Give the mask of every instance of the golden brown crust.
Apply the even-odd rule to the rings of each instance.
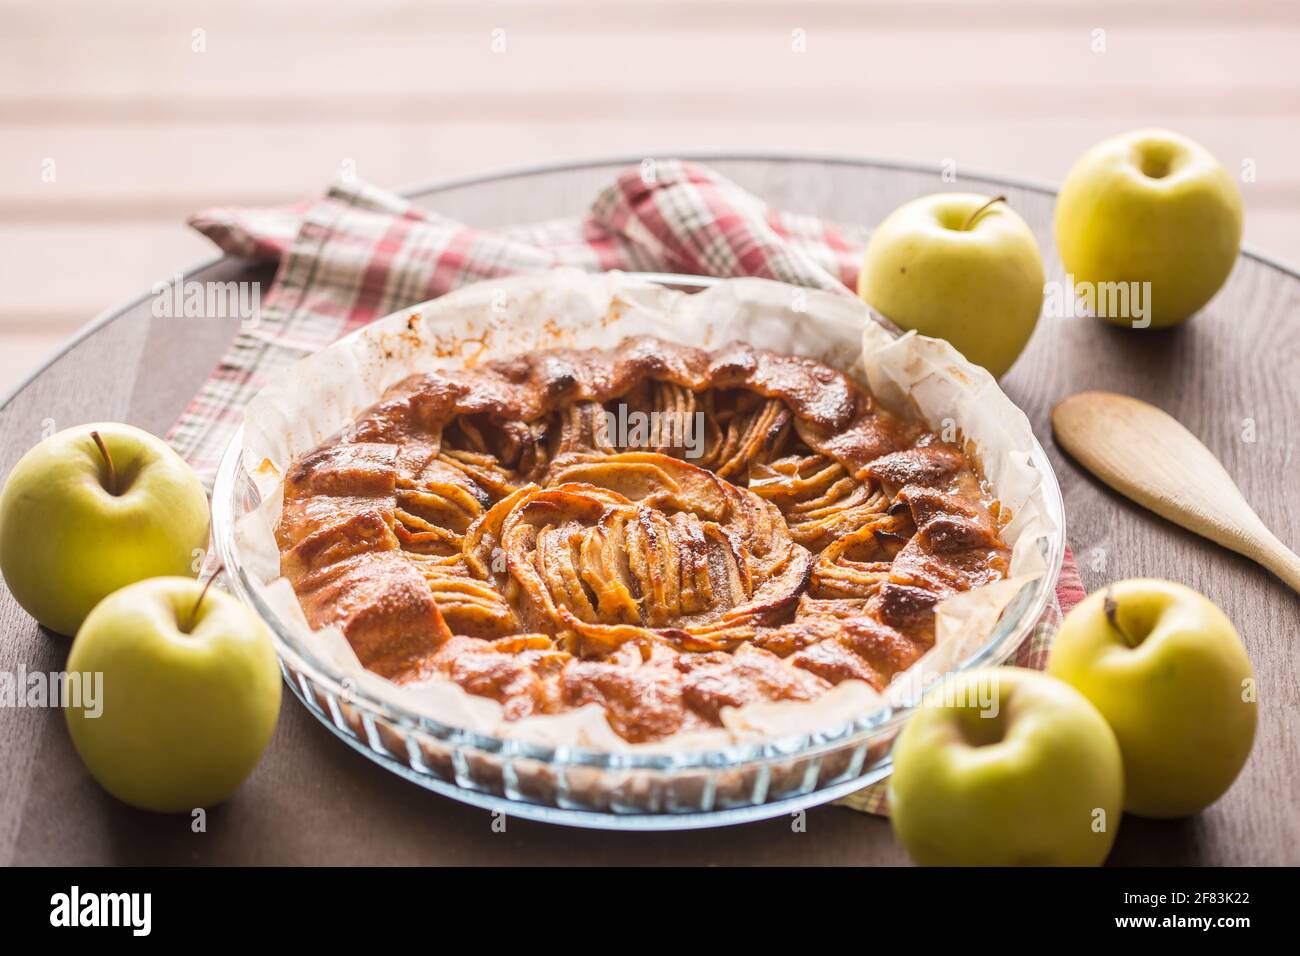
[[[283,567],[314,627],[338,623],[366,667],[402,683],[439,675],[502,703],[507,720],[599,704],[616,732],[635,743],[720,724],[721,709],[769,700],[808,700],[847,678],[881,688],[933,643],[933,608],[942,598],[1005,576],[1008,555],[976,469],[960,449],[878,408],[869,393],[827,365],[732,344],[712,353],[644,337],[625,340],[611,352],[554,350],[404,380],[343,433],[293,464],[285,482],[285,510],[277,531]]]

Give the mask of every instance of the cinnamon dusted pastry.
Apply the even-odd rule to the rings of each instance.
[[[599,704],[618,735],[637,743],[721,724],[721,709],[769,700],[807,700],[850,678],[880,689],[932,646],[936,603],[1006,576],[1009,554],[999,534],[1003,519],[968,456],[915,423],[889,414],[847,376],[817,362],[732,344],[712,353],[642,337],[625,339],[613,352],[548,350],[460,371],[415,376],[397,385],[345,432],[295,463],[287,475],[283,515],[277,529],[283,567],[314,629],[337,623],[366,668],[402,684],[440,675],[502,704],[508,720]]]

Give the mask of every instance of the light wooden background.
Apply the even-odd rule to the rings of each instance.
[[[93,315],[210,254],[210,246],[182,226],[185,215],[210,204],[276,203],[310,195],[346,168],[375,183],[398,187],[481,170],[595,154],[667,155],[682,150],[762,150],[887,156],[982,169],[1059,182],[1074,157],[1104,136],[1143,125],[1167,125],[1205,143],[1242,182],[1247,208],[1247,241],[1292,262],[1300,261],[1300,3],[1295,0],[858,0],[478,0],[306,0],[195,2],[148,0],[0,1],[0,391],[9,388]]]

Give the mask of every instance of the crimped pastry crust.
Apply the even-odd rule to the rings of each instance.
[[[769,700],[810,700],[843,680],[858,679],[880,689],[933,645],[933,607],[948,596],[1006,577],[1009,554],[999,534],[999,510],[962,448],[880,408],[868,392],[828,365],[734,343],[712,352],[637,336],[608,351],[545,350],[458,371],[415,376],[400,383],[352,425],[289,468],[278,535],[282,566],[313,628],[337,624],[366,668],[402,684],[440,675],[502,704],[507,720],[599,704],[616,732],[630,742],[661,741],[677,733],[720,726],[722,709]],[[610,421],[677,422],[676,426],[622,434]]]

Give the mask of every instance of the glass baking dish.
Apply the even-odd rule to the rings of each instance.
[[[240,556],[235,538],[235,522],[260,504],[256,487],[244,467],[242,426],[226,448],[215,481],[212,500],[214,546],[232,591],[257,612],[270,629],[286,681],[308,710],[345,742],[389,770],[444,796],[516,817],[583,827],[636,830],[684,829],[725,825],[777,816],[836,799],[887,777],[893,740],[913,708],[888,706],[819,732],[705,751],[674,753],[608,752],[549,746],[477,733],[446,725],[369,693],[297,640],[262,597],[259,586]],[[1064,512],[1058,484],[1042,446],[1035,440],[1030,462],[1041,472],[1048,511],[1057,531],[1039,542],[1048,573],[1024,586],[1003,612],[991,635],[955,671],[1006,662],[1054,605],[1055,587],[1065,553]],[[712,281],[695,277],[643,274],[637,277],[688,290],[707,287]]]

